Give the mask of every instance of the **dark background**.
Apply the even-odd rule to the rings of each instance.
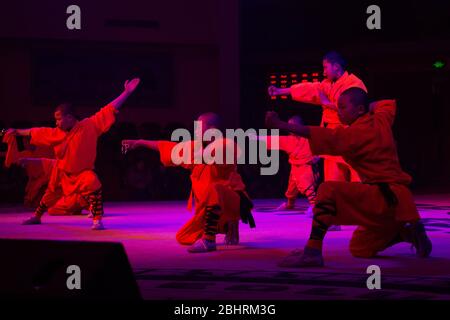
[[[82,30],[70,31],[65,28],[66,8],[71,1],[26,1],[3,4],[0,18],[0,127],[28,127],[36,125],[52,125],[53,108],[62,100],[75,102],[81,116],[89,116],[119,93],[126,78],[137,75],[144,79],[135,96],[124,106],[117,123],[100,141],[96,169],[104,184],[106,200],[146,200],[187,198],[189,191],[188,173],[178,169],[164,169],[159,165],[157,155],[149,151],[136,151],[124,157],[120,153],[120,139],[127,138],[169,139],[172,128],[192,126],[192,120],[204,111],[215,111],[223,115],[227,127],[262,128],[264,111],[275,108],[284,117],[299,113],[309,124],[317,124],[320,118],[320,108],[291,101],[273,102],[267,96],[268,75],[272,72],[297,72],[307,70],[321,70],[321,58],[328,50],[339,50],[350,61],[349,69],[364,81],[372,99],[395,98],[399,102],[394,131],[403,168],[415,178],[412,186],[415,192],[448,192],[450,188],[450,142],[449,115],[450,5],[445,1],[311,1],[239,0],[159,1],[78,1],[82,14]],[[261,178],[258,166],[244,166],[240,168],[252,197],[282,197],[286,185],[289,168],[283,156],[279,175]],[[5,202],[21,202],[26,178],[20,168],[2,169],[0,176],[0,201]],[[381,9],[381,30],[368,30],[366,26],[366,7],[376,3]],[[443,69],[435,69],[432,64],[439,59],[447,62]]]

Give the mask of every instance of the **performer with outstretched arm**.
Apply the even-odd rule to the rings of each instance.
[[[360,88],[349,88],[342,93],[338,101],[338,114],[340,121],[348,127],[329,128],[308,126],[280,121],[276,112],[267,112],[266,123],[268,127],[281,129],[309,139],[312,154],[323,154],[341,156],[355,169],[361,178],[362,183],[335,181],[328,181],[321,184],[318,190],[310,237],[303,251],[297,250],[292,253],[281,262],[279,266],[290,267],[317,267],[323,265],[322,244],[329,226],[334,224],[359,226],[354,232],[350,244],[350,252],[357,257],[373,257],[379,252],[399,242],[408,242],[413,244],[419,257],[427,257],[431,253],[432,245],[423,225],[408,186],[412,178],[401,169],[391,128],[395,117],[396,105],[395,100],[381,100],[369,106],[366,92]]]
[[[237,169],[236,160],[240,151],[234,141],[223,138],[205,144],[199,143],[203,145],[205,152],[212,153],[222,150],[222,154],[225,159],[228,152],[232,151],[234,156],[232,163],[206,163],[202,161],[198,162],[192,161],[196,153],[195,140],[179,142],[165,141],[133,140],[126,140],[122,142],[125,148],[133,149],[139,147],[143,147],[159,151],[161,163],[167,166],[174,166],[179,165],[191,171],[192,192],[187,206],[190,210],[193,199],[195,204],[195,214],[177,233],[176,238],[179,243],[190,246],[188,250],[191,253],[202,253],[216,250],[216,234],[225,234],[225,243],[231,245],[237,245],[239,241],[239,220],[249,224],[252,229],[255,225],[251,210],[253,205],[245,189],[245,185]],[[209,129],[220,129],[221,118],[216,114],[210,112],[200,115],[198,121],[201,125],[201,131],[195,136],[201,136]]]
[[[322,117],[321,126],[329,128],[335,128],[342,126],[337,113],[337,102],[342,92],[351,87],[358,87],[367,92],[367,90],[362,80],[355,75],[346,71],[347,67],[347,61],[342,55],[334,51],[332,51],[325,54],[322,61],[324,80],[320,82],[304,82],[293,85],[287,88],[278,88],[272,85],[268,89],[270,96],[286,95],[290,95],[294,101],[313,104],[321,106],[323,110]],[[324,181],[359,181],[359,177],[341,157],[331,156],[324,155]]]
[[[85,197],[90,204],[93,216],[92,230],[99,230],[103,229],[102,219],[103,211],[102,185],[94,171],[94,166],[96,155],[97,141],[100,135],[108,131],[115,121],[116,115],[125,101],[129,97],[139,84],[140,80],[136,78],[125,82],[124,90],[118,97],[92,116],[82,120],[78,120],[72,107],[68,104],[62,104],[57,107],[54,113],[57,128],[9,129],[7,133],[31,137],[31,144],[39,146],[50,146],[54,148],[56,159],[56,163],[52,172],[47,189],[39,204],[33,216],[23,222],[24,225],[32,225],[41,224],[41,218],[48,208],[54,205],[60,197],[61,192],[65,195],[77,193]]]

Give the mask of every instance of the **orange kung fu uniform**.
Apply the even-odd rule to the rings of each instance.
[[[187,149],[191,150],[191,156],[187,156],[191,164],[186,161],[179,165],[191,171],[190,177],[192,185],[191,196],[188,203],[188,209],[190,209],[193,199],[195,204],[195,212],[193,217],[183,225],[176,235],[177,241],[181,244],[188,245],[192,244],[203,236],[205,223],[205,216],[207,207],[219,206],[221,211],[218,223],[218,233],[226,233],[228,222],[238,222],[241,218],[241,206],[243,199],[243,195],[248,201],[248,197],[245,191],[245,186],[237,169],[237,164],[206,164],[203,160],[201,164],[196,164],[192,161],[194,156],[194,142],[192,141],[177,143],[178,142],[159,141],[158,146],[162,164],[166,166],[172,166],[176,165],[173,160],[172,153],[174,150],[174,158],[182,159],[184,156],[182,149],[177,155],[174,149],[176,145],[188,144]],[[209,144],[207,148],[211,147],[216,143],[218,144],[223,143],[230,147],[234,147],[234,142],[230,142],[223,139]]]
[[[293,100],[317,105],[321,105],[320,94],[321,90],[336,108],[331,108],[322,106],[323,110],[321,126],[329,128],[336,128],[342,125],[338,117],[337,108],[337,102],[342,92],[352,87],[357,87],[362,89],[367,92],[367,90],[363,82],[354,75],[346,72],[335,82],[326,79],[321,82],[308,82],[296,84],[291,87],[291,96]],[[341,157],[336,157],[324,155],[324,175],[325,181],[351,181],[356,182],[360,180],[355,171],[345,163]]]
[[[287,136],[278,136],[279,140],[278,149],[287,153],[289,157],[289,163],[291,164],[291,168],[287,190],[285,194],[286,198],[291,201],[295,201],[299,192],[307,197],[310,204],[314,205],[316,196],[315,187],[315,181],[312,166],[313,157],[310,148],[308,140],[305,138],[292,135]],[[275,149],[275,146],[271,144],[271,139],[267,139],[267,147],[270,149]]]
[[[53,148],[45,146],[40,146],[33,149],[28,148],[22,152],[18,150],[16,137],[8,134],[2,139],[8,146],[5,159],[5,167],[9,167],[13,164],[21,165],[25,170],[28,177],[28,181],[25,190],[24,205],[31,207],[37,207],[39,202],[47,187],[53,169],[56,162],[53,150]],[[62,195],[55,205],[48,209],[49,213],[55,215],[67,215],[79,213],[83,208],[87,206],[87,202],[77,194],[66,196]]]
[[[373,111],[359,118],[350,127],[331,129],[316,127],[310,127],[311,133],[310,144],[313,154],[341,155],[357,172],[361,178],[362,183],[343,182],[324,182],[319,186],[314,213],[315,217],[326,217],[328,225],[336,224],[343,225],[357,225],[350,244],[350,251],[354,256],[363,257],[370,257],[385,249],[400,231],[405,222],[413,222],[420,218],[411,193],[408,186],[412,178],[402,170],[399,163],[396,147],[391,128],[395,117],[396,105],[394,100],[383,100],[371,105]],[[392,202],[392,196],[397,200]]]
[[[31,129],[31,144],[38,146],[49,146],[53,147],[55,152],[56,162],[52,171],[48,187],[41,201],[48,207],[53,206],[61,196],[69,196],[74,194],[78,194],[85,197],[101,189],[101,184],[97,176],[93,170],[96,157],[97,140],[99,136],[108,130],[114,122],[117,111],[112,105],[108,105],[92,116],[79,121],[69,132],[65,132],[57,128],[35,128]]]

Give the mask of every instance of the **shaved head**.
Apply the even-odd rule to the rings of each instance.
[[[63,116],[70,115],[76,118],[75,112],[73,107],[72,104],[68,103],[62,103],[55,108],[55,112],[57,112],[59,111]]]
[[[55,110],[54,115],[56,123],[56,126],[60,129],[64,131],[69,131],[73,128],[77,121],[77,117],[75,116],[74,109],[73,109],[71,104],[67,103],[63,103],[63,104],[58,105]]]
[[[212,128],[220,129],[222,125],[222,121],[219,115],[213,112],[202,113],[198,118],[198,120],[202,122],[205,127]]]
[[[353,87],[346,90],[341,94],[338,100],[338,115],[340,120],[343,124],[350,125],[360,117],[368,113],[369,109],[368,97],[366,92],[360,88]]]
[[[357,87],[353,87],[344,91],[340,96],[340,99],[342,96],[346,96],[352,104],[354,106],[363,105],[366,112],[369,110],[369,102],[367,94],[363,89]]]

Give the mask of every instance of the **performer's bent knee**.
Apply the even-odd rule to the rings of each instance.
[[[82,181],[82,185],[80,189],[82,189],[80,191],[84,194],[89,194],[97,191],[101,189],[102,185],[96,174],[92,171],[85,171],[81,177]]]

